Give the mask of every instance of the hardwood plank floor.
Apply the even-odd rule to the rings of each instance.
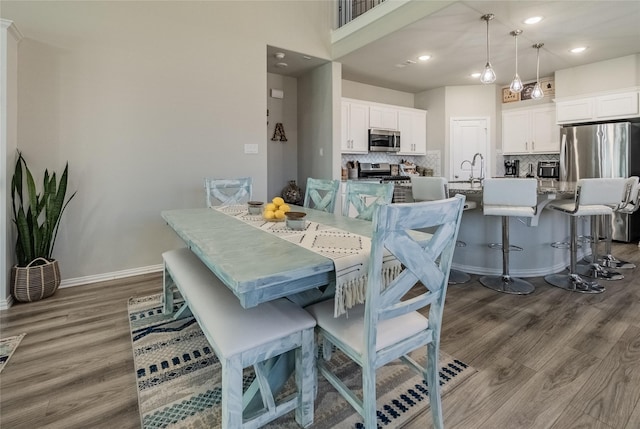
[[[547,285],[542,278],[534,278],[535,292],[527,297],[501,294],[480,286],[475,275],[467,285],[450,286],[443,321],[442,349],[474,366],[479,372],[443,398],[445,426],[449,429],[504,428],[512,429],[527,428],[637,429],[640,425],[640,268],[623,271],[625,279],[614,282],[603,282],[607,290],[601,295],[585,295],[567,292]],[[136,428],[140,426],[127,312],[127,298],[161,292],[161,274],[150,274],[133,278],[59,290],[54,296],[39,302],[16,305],[0,314],[0,333],[2,337],[23,333],[27,334],[0,376],[0,428]],[[640,250],[637,245],[615,243],[614,254],[640,265]],[[430,427],[430,416],[427,411],[405,427],[411,429]]]

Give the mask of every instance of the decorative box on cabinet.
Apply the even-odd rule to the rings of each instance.
[[[342,100],[342,106],[341,117],[342,122],[341,137],[341,152],[346,153],[368,153],[369,105],[348,100]]]
[[[556,124],[556,111],[552,104],[541,107],[507,110],[502,112],[502,138],[503,154],[507,155],[514,154],[555,153],[559,153],[559,128]]]
[[[640,92],[636,90],[631,91],[624,91],[569,100],[556,100],[557,118],[557,124],[571,124],[583,122],[589,122],[640,117]]]
[[[423,110],[407,110],[398,110],[398,129],[400,132],[400,139],[401,145],[399,155],[426,155],[426,120],[427,112]]]

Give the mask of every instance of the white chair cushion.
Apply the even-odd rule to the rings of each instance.
[[[537,180],[525,178],[488,178],[484,180],[483,189],[483,204],[485,207],[490,206],[511,206],[534,207],[537,205]]]
[[[441,177],[411,176],[412,194],[415,201],[428,201],[439,200],[448,198],[445,191],[447,183],[447,178]]]
[[[616,206],[620,204],[623,198],[626,179],[622,178],[592,178],[588,179],[581,179],[576,183],[580,190],[580,206],[585,205],[611,205]]]
[[[163,257],[171,272],[177,285],[192,311],[196,316],[201,328],[208,333],[216,344],[218,350],[225,358],[278,340],[305,329],[315,327],[315,319],[297,305],[284,298],[264,303],[252,308],[245,309],[240,305],[240,301],[190,249],[184,248],[163,253]]]
[[[363,336],[365,304],[361,304],[349,309],[347,314],[340,317],[334,317],[334,300],[327,300],[305,308],[316,319],[317,325],[344,343],[349,344],[357,353],[363,353]],[[376,346],[378,351],[390,345],[397,343],[418,333],[428,328],[428,319],[417,312],[411,312],[397,318],[379,322],[378,327]]]
[[[561,211],[573,216],[610,215],[613,211],[611,207],[602,205],[581,205],[575,213],[571,213],[575,210],[575,204],[574,200],[557,200],[548,204],[545,208],[557,210]]]
[[[526,217],[533,217],[535,214],[535,209],[532,207],[521,207],[501,205],[493,205],[489,206],[485,205],[483,209],[483,215],[505,216]]]

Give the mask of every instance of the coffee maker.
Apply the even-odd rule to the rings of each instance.
[[[505,176],[508,177],[519,177],[519,160],[505,160],[504,162],[505,172]]]

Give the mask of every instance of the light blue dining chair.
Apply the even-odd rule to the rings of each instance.
[[[464,196],[458,195],[450,199],[410,204],[393,204],[381,205],[374,215],[370,258],[365,302],[348,310],[348,316],[334,317],[334,300],[323,301],[305,308],[317,320],[316,330],[323,352],[317,363],[320,372],[363,417],[365,428],[377,428],[376,401],[376,369],[398,358],[421,373],[427,382],[434,428],[443,428],[443,422],[439,378],[439,351],[441,326],[449,273],[465,200]],[[331,358],[332,346],[335,346],[362,368],[362,400],[324,363]],[[393,255],[406,268],[383,289],[382,264],[388,253]],[[408,356],[410,352],[427,345],[425,366],[418,355]],[[412,231],[433,228],[433,235],[427,241]],[[428,307],[428,318],[424,316]]]
[[[327,212],[334,213],[338,190],[340,183],[338,180],[331,180],[308,178],[307,181],[303,205],[306,208],[310,208]]]
[[[234,179],[225,179],[205,178],[206,199],[207,207],[211,207],[215,206],[241,204],[246,203],[251,200],[252,192],[252,178],[249,177]]]
[[[350,217],[352,208],[356,211],[355,219],[372,220],[375,212],[378,207],[383,204],[388,204],[392,203],[394,185],[392,182],[378,183],[355,181],[347,181],[345,196],[345,201],[342,210],[343,216]]]

